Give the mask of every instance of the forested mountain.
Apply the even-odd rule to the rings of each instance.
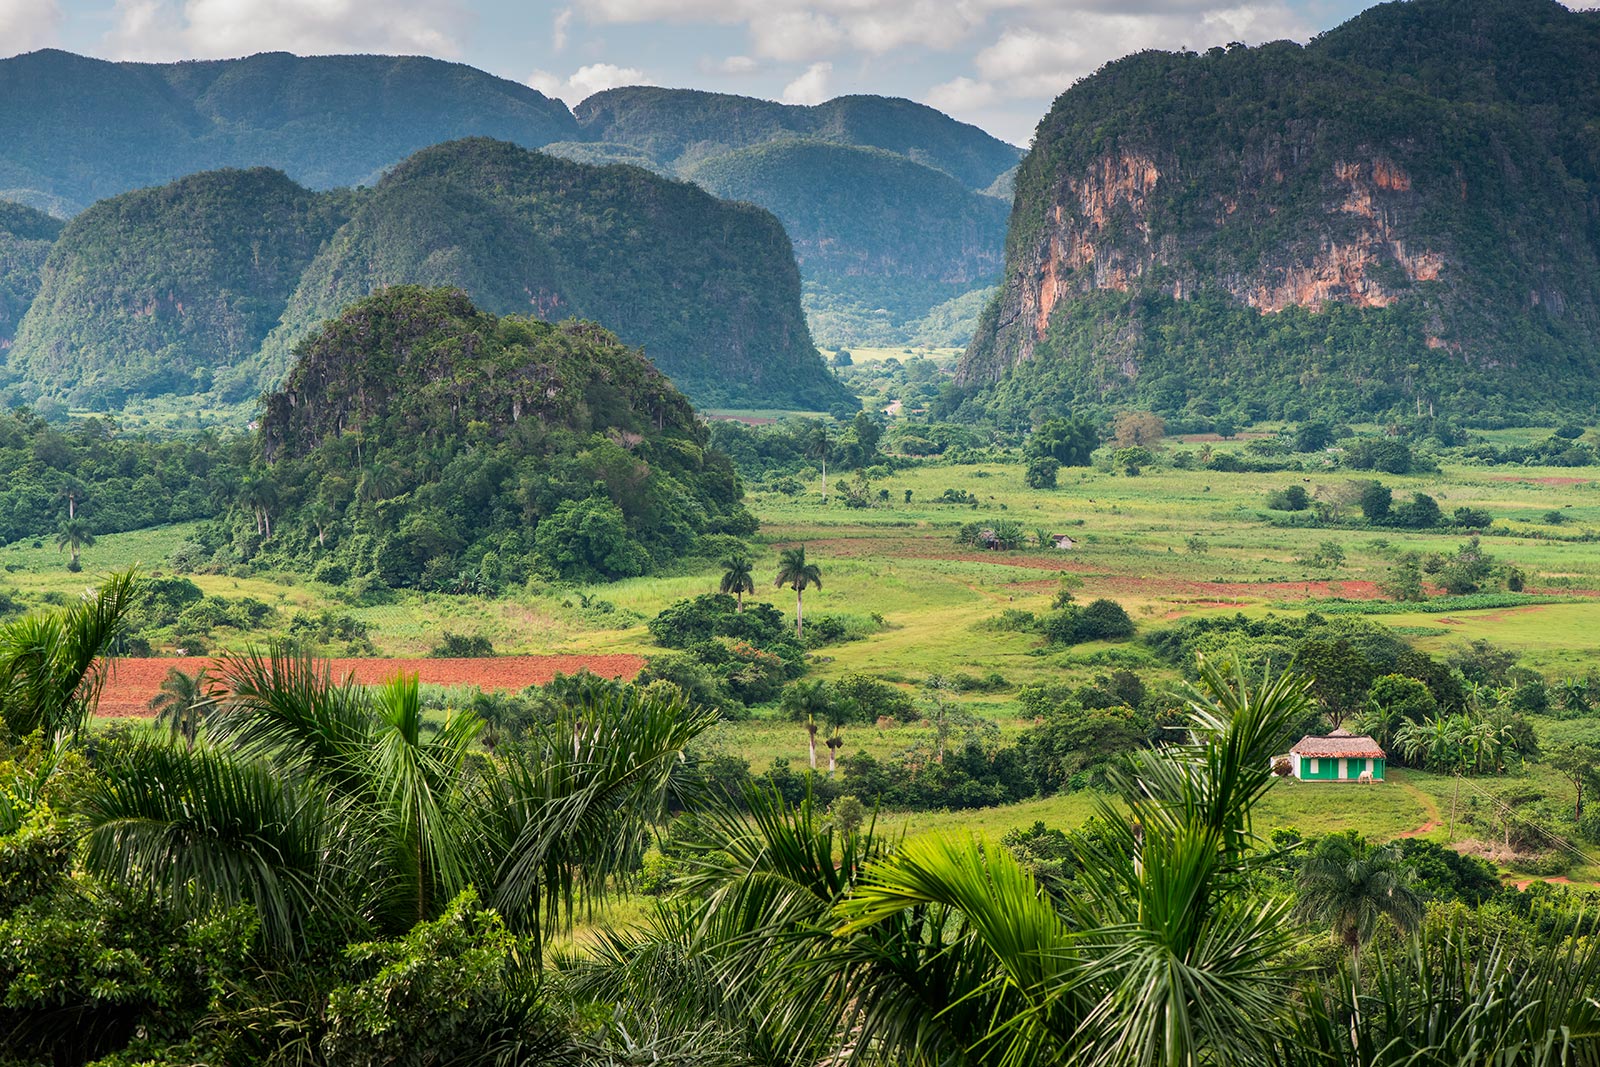
[[[721,201],[693,186],[633,168],[584,166],[485,138],[437,145],[410,158],[369,191],[312,193],[271,169],[211,172],[103,201],[70,222],[44,265],[42,286],[8,354],[5,375],[14,395],[30,400],[43,393],[96,409],[116,409],[132,397],[209,392],[234,402],[280,383],[297,341],[373,290],[395,284],[446,285],[465,289],[489,311],[594,319],[646,353],[699,401],[825,409],[849,401],[813,349],[800,304],[800,282],[788,239],[778,221],[760,208]]]
[[[1017,176],[1004,288],[967,352],[959,374],[971,407],[1023,421],[1063,405],[1136,405],[1203,416],[1218,404],[1289,417],[1435,407],[1440,414],[1498,416],[1536,410],[1593,410],[1600,361],[1600,14],[1571,11],[1552,0],[1416,0],[1381,5],[1311,42],[1177,54],[1148,52],[1113,63],[1057,99]]]
[[[19,204],[0,200],[0,351],[9,348],[21,319],[39,291],[41,273],[52,244],[59,235],[62,224],[51,216]]]
[[[970,190],[949,175],[887,151],[816,140],[780,140],[707,158],[687,171],[689,178],[722,198],[753,202],[775,213],[788,231],[806,284],[807,307],[815,330],[823,343],[892,343],[909,335],[933,307],[994,282],[1000,275],[1007,211],[1002,201]]]
[[[223,398],[240,399],[258,390],[255,353],[278,321],[305,268],[348,211],[350,194],[314,194],[274,170],[212,171],[102,201],[68,223],[43,266],[42,285],[7,357],[6,378],[24,383],[28,400],[43,391],[95,409],[115,409],[132,397],[206,392],[215,386]]]
[[[428,145],[469,135],[492,136],[528,146],[575,138],[576,125],[566,106],[527,87],[460,64],[419,57],[369,56],[300,57],[274,52],[241,59],[172,63],[113,63],[49,49],[0,61],[0,196],[71,214],[99,199],[203,170],[270,165],[311,188],[323,189],[371,181],[385,168]]]
[[[877,96],[844,96],[816,105],[790,105],[754,98],[692,90],[636,86],[603,91],[581,102],[573,111],[588,140],[626,145],[641,150],[662,165],[680,171],[718,154],[778,140],[804,138],[886,150],[948,173],[968,189],[983,189],[1016,163],[1020,152],[1014,147],[928,106],[902,99]]]
[[[1002,258],[1007,195],[983,195],[1017,164],[1018,149],[928,107],[905,100],[872,96],[846,96],[815,106],[786,105],[752,98],[680,89],[629,87],[602,92],[578,104],[574,114],[602,157],[635,162],[628,153],[642,153],[650,168],[686,177],[720,196],[761,204],[781,219],[796,247],[805,284],[805,305],[815,337],[823,345],[949,343],[950,314],[976,302],[958,298],[996,283]],[[959,343],[964,343],[976,318],[968,311],[954,330]],[[933,326],[938,337],[923,336]]]
[[[97,200],[212,169],[271,167],[313,190],[378,183],[388,169],[423,147],[480,135],[589,164],[625,163],[679,178],[720,156],[781,141],[821,141],[843,154],[850,147],[876,149],[903,162],[894,168],[872,154],[845,159],[815,147],[724,164],[745,174],[742,197],[778,210],[782,222],[805,228],[796,241],[824,240],[857,262],[877,262],[884,271],[852,269],[849,281],[826,265],[804,264],[807,309],[823,344],[900,343],[915,339],[936,305],[995,283],[1002,239],[990,223],[995,205],[973,200],[1017,164],[1018,149],[926,106],[887,97],[851,96],[810,107],[697,91],[634,87],[598,93],[572,111],[528,87],[458,64],[416,57],[258,55],[243,59],[165,64],[112,63],[51,50],[0,60],[0,197],[70,217]],[[888,262],[881,234],[899,227],[903,254],[927,260],[946,254],[952,231],[983,237],[955,250],[952,276],[982,275],[975,284],[927,284],[916,268]],[[941,245],[926,251],[904,237],[931,220]],[[932,316],[946,333],[953,310],[973,304],[970,298]],[[843,168],[843,174],[812,169],[824,161]],[[843,211],[837,221],[820,212],[824,205]],[[809,203],[801,195],[810,186],[820,191]]]
[[[283,389],[266,397],[258,437],[267,470],[246,492],[249,513],[236,516],[230,533],[242,553],[340,569],[327,577],[371,575],[388,584],[448,588],[453,581],[519,582],[534,571],[586,580],[636,575],[691,551],[701,534],[753,531],[731,463],[708,446],[707,432],[681,393],[641,354],[590,322],[549,323],[479,311],[460,290],[396,287],[383,290],[347,308],[301,344]]]
[[[295,340],[349,303],[384,285],[408,283],[464,288],[486,311],[594,319],[645,354],[698,402],[827,408],[848,398],[814,352],[799,301],[800,282],[789,241],[776,219],[758,208],[722,201],[693,186],[629,167],[588,167],[483,138],[441,145],[419,153],[386,176],[311,264],[264,351],[268,379],[284,366]]]

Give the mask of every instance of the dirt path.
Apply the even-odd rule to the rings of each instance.
[[[400,671],[415,672],[423,684],[445,686],[476,686],[486,690],[517,691],[549,682],[557,673],[573,674],[585,668],[603,676],[631,680],[645,667],[643,657],[629,654],[594,655],[535,655],[464,659],[409,658],[332,659],[335,678],[353,677],[361,685],[386,681]],[[152,715],[148,704],[171,668],[192,674],[203,668],[216,669],[212,660],[205,657],[149,657],[116,660],[99,702],[98,715],[112,717],[146,717]]]
[[[1434,797],[1397,775],[1390,778],[1389,782],[1398,787],[1423,808],[1426,815],[1425,821],[1415,829],[1403,832],[1397,836],[1404,838],[1420,837],[1433,832],[1443,825],[1441,812]]]

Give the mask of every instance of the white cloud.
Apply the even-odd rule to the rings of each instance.
[[[547,71],[537,69],[526,80],[526,84],[549,97],[562,99],[570,105],[575,105],[590,96],[609,89],[632,85],[655,85],[642,70],[609,63],[597,63],[582,66],[566,79]]]
[[[733,76],[742,76],[756,73],[760,68],[760,64],[754,59],[748,56],[740,55],[733,55],[716,62],[708,62],[702,65],[702,69],[710,73],[714,73]]]
[[[0,0],[0,55],[15,55],[55,43],[57,29],[61,19],[61,12],[55,0]]]
[[[106,36],[105,44],[112,57],[145,59],[236,56],[268,50],[283,50],[303,54],[366,52],[434,55],[454,58],[462,53],[453,31],[463,22],[463,14],[452,0],[394,0],[370,5],[359,0],[117,0],[115,28]]]
[[[573,18],[573,12],[571,8],[564,8],[553,18],[552,33],[552,49],[558,53],[564,50],[568,42],[569,31]]]
[[[754,51],[761,56],[782,61],[808,61],[835,54],[839,51],[845,39],[845,33],[836,21],[826,16],[807,11],[777,13],[751,23],[749,29]]]
[[[819,62],[813,64],[803,73],[784,88],[781,99],[785,104],[800,104],[811,105],[820,103],[829,98],[829,83],[833,65],[828,62]]]
[[[996,121],[1005,103],[1048,101],[1110,60],[1145,49],[1203,48],[1235,41],[1254,43],[1286,38],[1304,39],[1313,31],[1285,0],[1260,0],[1221,7],[1213,0],[1080,0],[1068,7],[1042,6],[1019,12],[972,59],[974,75],[963,75],[933,86],[922,97],[928,103],[966,121],[977,122],[1019,142],[1031,127],[1024,119]]]
[[[961,76],[933,87],[926,95],[924,102],[938,109],[950,112],[970,112],[991,106],[998,100],[1000,95],[992,83]]]

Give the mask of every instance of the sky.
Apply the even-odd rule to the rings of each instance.
[[[358,52],[421,54],[462,61],[575,104],[596,91],[633,83],[695,88],[809,104],[852,92],[902,96],[928,104],[1023,147],[1057,94],[1110,60],[1145,48],[1202,48],[1234,41],[1305,40],[1370,6],[1363,0],[556,0],[0,0],[0,57],[50,46],[114,60],[164,60],[231,57],[278,49],[303,54]],[[1571,6],[1596,6],[1600,0],[1572,0]]]

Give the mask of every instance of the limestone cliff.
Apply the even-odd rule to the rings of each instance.
[[[1059,97],[1018,174],[1004,285],[962,362],[960,378],[973,406],[1016,416],[1060,405],[1138,403],[1177,413],[1231,402],[1289,416],[1330,406],[1354,413],[1443,400],[1462,413],[1593,405],[1600,347],[1600,18],[1545,0],[1418,0],[1376,8],[1303,48],[1287,43],[1179,54],[1145,53],[1114,63]],[[1462,82],[1460,70],[1497,70],[1500,77]]]

